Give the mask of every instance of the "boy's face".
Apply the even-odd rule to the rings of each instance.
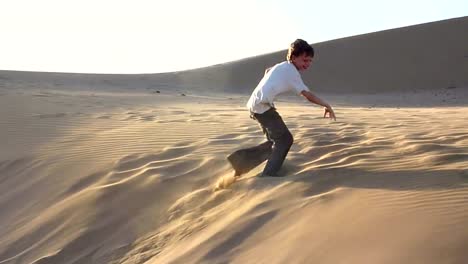
[[[305,54],[307,53],[304,53],[298,56],[291,56],[291,61],[299,71],[303,71],[307,70],[310,66],[312,62],[312,57],[307,55]]]

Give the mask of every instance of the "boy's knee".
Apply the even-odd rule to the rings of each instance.
[[[289,131],[288,131],[284,133],[282,137],[282,141],[286,144],[290,146],[293,144],[294,140],[293,136],[292,135]]]
[[[291,146],[294,142],[294,138],[291,133],[289,133],[290,140],[290,144]]]

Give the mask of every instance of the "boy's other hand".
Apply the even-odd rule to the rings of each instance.
[[[328,107],[324,108],[324,118],[328,117],[327,116],[328,113],[329,118],[334,120],[335,121],[336,121],[336,117],[334,111],[331,107]]]

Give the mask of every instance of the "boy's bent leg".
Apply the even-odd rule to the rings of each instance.
[[[260,124],[265,128],[269,138],[274,142],[272,152],[264,169],[263,175],[276,176],[283,163],[290,148],[293,143],[293,137],[283,121],[281,117],[274,108],[273,108],[262,114],[255,114],[255,117]]]
[[[288,131],[282,135],[279,139],[274,141],[273,149],[269,159],[263,171],[263,176],[278,176],[277,174],[281,167],[288,153],[293,142],[293,138],[290,132]]]
[[[243,174],[248,172],[262,163],[270,157],[272,149],[273,142],[267,141],[257,146],[238,150],[229,155],[227,159],[235,171],[235,176],[239,176]]]
[[[227,158],[231,166],[235,172],[235,176],[239,176],[243,174],[248,172],[262,163],[270,157],[272,150],[273,141],[269,137],[267,129],[259,122],[261,128],[267,139],[267,141],[253,147],[245,148],[237,150],[230,154]],[[251,113],[251,118],[258,121],[255,117],[255,113]]]

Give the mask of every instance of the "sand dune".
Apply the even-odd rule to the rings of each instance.
[[[276,104],[296,140],[281,171],[282,178],[260,178],[261,166],[215,192],[215,186],[220,179],[232,179],[233,172],[224,158],[234,150],[258,144],[264,140],[256,123],[250,119],[244,107],[247,87],[258,78],[252,68],[262,72],[263,62],[272,63],[280,53],[273,54],[193,71],[158,75],[137,75],[133,76],[8,72],[0,72],[0,210],[0,263],[466,263],[468,235],[468,100],[465,70],[467,62],[454,59],[467,45],[466,34],[460,34],[468,20],[462,18],[316,44],[323,56],[307,78],[329,91],[323,97],[335,104],[338,120],[334,122],[321,118],[321,109],[307,104],[300,98],[286,96]],[[370,74],[367,85],[357,76],[339,71],[367,71],[372,58],[365,58],[351,69],[351,62],[337,65],[337,79],[332,78],[324,63],[340,60],[334,50],[350,49],[356,57],[357,48],[380,53],[376,47],[390,39],[399,41],[401,54],[393,54],[396,61],[385,61],[376,73]],[[409,37],[433,43],[422,49],[420,64],[425,64],[406,77],[402,72],[411,68],[404,56],[417,50]],[[424,52],[434,48],[434,44],[448,52],[433,55],[434,61],[446,59],[453,67],[440,67],[435,78]],[[431,42],[432,35],[443,34],[449,39],[458,35],[459,42]],[[191,87],[176,79],[158,82],[171,74],[194,83]],[[390,68],[394,69],[395,80],[385,79]],[[446,87],[449,78],[455,87]]]
[[[452,19],[355,36],[313,44],[316,50],[316,55],[312,69],[304,74],[304,80],[316,91],[321,93],[346,94],[406,93],[429,91],[462,90],[468,88],[468,57],[466,28],[468,28],[468,17]],[[6,82],[19,83],[24,87],[33,86],[39,83],[50,88],[67,89],[110,89],[114,91],[118,88],[135,90],[166,91],[174,91],[199,94],[226,92],[231,93],[249,93],[260,79],[265,69],[285,59],[286,49],[278,52],[193,70],[156,74],[127,75],[42,73],[28,73],[5,71],[0,71],[0,81]]]

